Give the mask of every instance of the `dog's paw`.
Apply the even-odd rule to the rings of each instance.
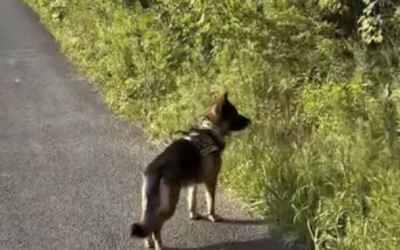
[[[211,222],[214,223],[222,221],[222,217],[219,216],[214,214],[215,215],[211,214],[208,214],[210,215],[207,215],[206,219]]]
[[[162,250],[165,248],[163,246],[156,243],[155,246],[155,250]]]
[[[144,247],[148,249],[154,248],[155,246],[154,240],[152,238],[148,238],[144,240]]]
[[[197,213],[195,212],[190,212],[189,214],[189,218],[192,220],[196,220],[200,219],[201,216]]]

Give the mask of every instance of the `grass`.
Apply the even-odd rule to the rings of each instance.
[[[151,141],[162,141],[171,137],[172,132],[187,126],[203,113],[212,99],[210,93],[229,89],[231,98],[241,111],[254,120],[250,130],[234,137],[225,154],[223,184],[231,188],[258,212],[274,221],[288,231],[296,231],[307,238],[308,246],[313,249],[365,250],[370,249],[400,249],[400,176],[398,155],[397,114],[399,91],[397,65],[390,60],[396,53],[392,50],[372,51],[355,39],[338,39],[330,36],[334,29],[329,23],[317,20],[312,12],[308,13],[299,7],[265,1],[168,1],[150,2],[150,8],[144,10],[138,2],[126,0],[117,1],[83,0],[24,0],[41,16],[44,23],[61,45],[62,49],[90,79],[101,92],[110,108],[142,126]]]

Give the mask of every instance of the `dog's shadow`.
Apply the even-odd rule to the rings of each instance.
[[[299,244],[295,243],[286,243],[275,239],[264,237],[259,239],[244,241],[235,241],[218,243],[206,246],[197,247],[193,248],[166,248],[169,250],[305,250],[305,247]]]
[[[218,222],[219,224],[223,224],[242,225],[252,225],[256,226],[261,225],[271,225],[266,220],[256,219],[233,219],[223,218],[219,221]],[[206,221],[208,220],[205,217],[201,216],[200,215],[199,220]]]
[[[269,237],[264,236],[251,240],[222,242],[214,244],[203,246],[191,248],[166,248],[166,250],[304,250],[306,249],[304,245],[300,243],[292,241],[291,242],[287,242],[280,240],[277,232],[274,231],[278,228],[271,228],[272,230],[271,235],[267,236]],[[230,219],[224,218],[218,223],[222,224],[243,225],[257,226],[266,225],[272,226],[271,224],[265,220],[257,219]],[[207,220],[201,217],[200,220]]]

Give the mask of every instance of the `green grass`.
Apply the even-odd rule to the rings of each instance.
[[[397,54],[391,50],[372,51],[356,39],[340,39],[332,37],[333,26],[316,18],[315,9],[307,11],[300,6],[287,5],[290,0],[278,4],[273,1],[179,1],[165,0],[155,4],[145,11],[135,1],[65,0],[24,0],[40,14],[44,23],[59,42],[63,51],[90,79],[101,92],[110,108],[142,126],[151,141],[162,141],[171,137],[173,131],[185,128],[204,112],[212,99],[211,92],[229,89],[231,98],[243,113],[253,119],[251,129],[232,138],[224,158],[223,184],[231,188],[258,212],[274,221],[288,231],[294,230],[307,238],[310,248],[355,250],[400,249],[400,176],[398,155],[397,114],[399,92],[398,67],[385,59]],[[391,95],[386,92],[390,87]]]

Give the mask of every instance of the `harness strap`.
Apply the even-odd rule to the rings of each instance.
[[[201,155],[203,156],[211,153],[216,151],[220,149],[215,143],[214,139],[209,135],[205,132],[201,133],[194,131],[189,134],[189,135],[184,137],[184,139],[191,141],[198,149],[199,150]]]

